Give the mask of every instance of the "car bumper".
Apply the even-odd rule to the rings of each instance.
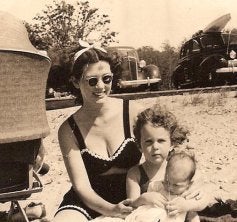
[[[122,88],[133,87],[137,87],[143,85],[151,86],[149,85],[160,82],[162,80],[159,78],[148,79],[150,78],[147,79],[135,80],[127,81],[123,81],[122,79],[119,83],[119,86]]]
[[[222,67],[224,68],[220,68],[216,70],[216,73],[220,74],[223,73],[223,74],[228,73],[237,73],[237,67]]]

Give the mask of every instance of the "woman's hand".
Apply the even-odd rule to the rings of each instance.
[[[117,217],[124,218],[129,214],[132,212],[133,208],[133,207],[130,206],[132,201],[129,199],[125,199],[127,200],[124,200],[113,206],[115,207],[112,210],[112,214],[107,216]]]
[[[173,200],[168,202],[166,206],[167,212],[168,210],[169,215],[173,216],[177,214],[182,212],[193,211],[200,211],[202,210],[210,204],[211,197],[210,196],[206,194],[204,196],[204,191],[194,190],[194,191],[189,193],[189,194],[191,198],[189,199],[182,197],[181,196],[173,199]]]
[[[203,198],[203,194],[204,195],[202,190],[200,188],[201,186],[197,184],[193,183],[192,186],[188,187],[190,188],[184,192],[181,196],[187,200],[192,199],[201,200],[199,199]]]

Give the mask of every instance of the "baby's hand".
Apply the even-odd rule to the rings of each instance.
[[[144,193],[138,198],[132,202],[131,206],[135,207],[136,208],[143,205],[155,205],[162,208],[166,208],[165,207],[167,200],[164,196],[157,192],[147,192],[145,193]]]
[[[167,204],[167,199],[161,194],[157,192],[148,192],[147,194],[146,192],[146,196],[147,204],[149,204],[153,205],[163,208],[165,208],[166,202]]]
[[[168,202],[167,203],[166,208],[168,212],[169,217],[170,216],[174,216],[182,212],[184,212],[188,211],[188,206],[189,208],[187,200],[182,197],[178,197]]]

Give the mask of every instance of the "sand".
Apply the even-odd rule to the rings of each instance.
[[[190,144],[195,153],[198,164],[198,168],[204,184],[210,184],[208,192],[212,193],[216,197],[220,197],[225,200],[229,198],[233,199],[237,199],[237,175],[236,171],[237,167],[237,129],[236,125],[237,113],[237,99],[234,93],[211,94],[194,96],[187,95],[183,96],[173,96],[136,100],[145,106],[149,106],[156,102],[167,106],[177,117],[184,124],[189,127],[191,132],[190,139]],[[38,202],[42,202],[46,205],[47,215],[47,219],[52,219],[55,212],[62,199],[63,194],[71,187],[63,161],[60,150],[57,137],[57,131],[60,125],[65,119],[80,107],[69,108],[49,111],[47,111],[47,115],[48,121],[51,131],[50,135],[43,140],[45,147],[47,151],[46,156],[46,161],[50,166],[50,171],[45,175],[40,177],[44,187],[42,192],[33,195],[28,199],[20,203],[24,206],[31,201]],[[3,205],[0,207],[3,209]]]

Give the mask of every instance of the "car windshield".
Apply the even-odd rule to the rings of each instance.
[[[221,35],[204,35],[200,40],[203,47],[204,48],[221,48],[219,47],[223,46],[224,43],[222,38]]]
[[[123,56],[129,56],[137,58],[138,56],[136,51],[131,49],[123,48],[119,48],[118,50],[121,54]]]
[[[138,55],[135,49],[127,47],[119,47],[115,48],[111,47],[110,50],[114,52],[112,53],[116,53],[121,57],[127,57],[127,56],[136,58],[138,62]]]

